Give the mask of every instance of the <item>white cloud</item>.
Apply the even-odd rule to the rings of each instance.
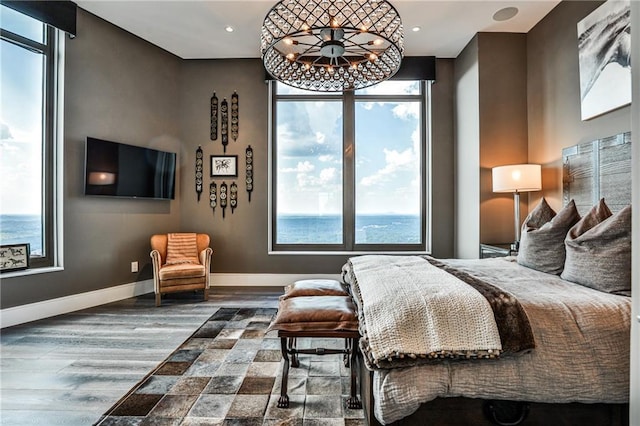
[[[393,108],[393,115],[403,120],[411,120],[415,119],[419,116],[420,110],[420,104],[417,102],[405,102],[399,103]]]
[[[362,186],[372,186],[386,181],[391,177],[399,170],[405,170],[413,168],[417,163],[417,157],[414,150],[411,148],[401,152],[394,150],[385,149],[383,151],[385,155],[385,166],[374,174],[369,176],[363,177],[360,182]]]
[[[321,170],[320,175],[320,182],[323,183],[329,183],[333,182],[338,174],[336,168],[331,167],[333,168],[328,168]]]
[[[320,132],[316,132],[315,134],[316,142],[319,144],[324,144],[326,139],[326,135],[324,133]]]
[[[279,172],[284,173],[307,173],[312,172],[315,168],[315,167],[312,163],[308,161],[303,161],[305,162],[298,162],[297,166],[293,168],[283,168],[279,169]]]
[[[331,155],[322,155],[318,157],[318,160],[321,162],[329,163],[330,162],[336,162],[335,160],[335,156]]]

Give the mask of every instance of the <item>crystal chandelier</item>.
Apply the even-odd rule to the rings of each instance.
[[[388,1],[364,0],[283,0],[274,5],[264,19],[261,34],[261,54],[265,68],[275,79],[293,87],[322,92],[336,92],[358,89],[374,85],[391,77],[398,71],[403,57],[403,28],[401,19],[397,11]]]

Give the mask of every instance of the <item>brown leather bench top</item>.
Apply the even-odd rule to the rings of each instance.
[[[287,286],[285,294],[281,296],[281,300],[293,297],[312,296],[349,296],[349,293],[343,284],[336,280],[330,279],[307,279],[303,280],[298,280],[291,285]]]
[[[355,306],[349,296],[302,296],[280,300],[278,312],[268,331],[275,330],[287,332],[295,332],[299,336],[312,335],[323,332],[346,332],[350,335],[358,332],[358,322]]]

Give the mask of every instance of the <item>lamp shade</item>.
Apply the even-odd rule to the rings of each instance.
[[[541,182],[541,166],[536,164],[517,164],[495,167],[492,170],[493,192],[523,192],[538,191],[542,189]]]

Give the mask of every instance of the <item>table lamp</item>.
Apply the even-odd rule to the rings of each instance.
[[[492,171],[493,192],[502,193],[511,191],[514,195],[515,240],[515,246],[514,248],[517,252],[520,239],[520,215],[519,194],[522,192],[538,191],[542,189],[541,184],[541,166],[536,164],[517,164],[515,165],[509,165],[494,167]]]

